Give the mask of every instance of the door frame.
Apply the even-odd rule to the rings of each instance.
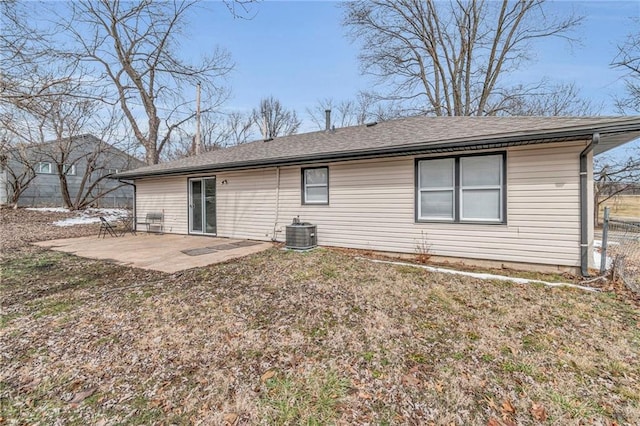
[[[217,190],[216,175],[211,176],[205,176],[188,178],[187,186],[188,198],[187,210],[188,224],[187,231],[188,229],[188,234],[196,235],[213,236],[217,236]],[[206,211],[205,188],[204,181],[213,180],[216,189],[215,200],[215,211],[216,233],[206,233]],[[202,227],[202,231],[193,230],[193,226],[192,213],[194,206],[192,198],[193,197],[192,188],[192,181],[201,181],[201,198]]]

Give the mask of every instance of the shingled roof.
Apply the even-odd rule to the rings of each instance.
[[[601,143],[594,149],[597,154],[640,137],[640,117],[431,117],[419,116],[408,118],[275,138],[270,140],[260,140],[173,161],[140,168],[119,174],[117,178],[126,179],[162,175],[263,167],[269,166],[424,153],[449,152],[539,143],[588,139],[595,133],[600,133]]]

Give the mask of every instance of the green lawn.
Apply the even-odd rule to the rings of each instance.
[[[2,297],[0,394],[3,424],[204,424],[430,424],[455,425],[520,424],[640,424],[640,308],[616,294],[520,285],[431,273],[413,267],[376,264],[326,248],[303,254],[274,249],[236,261],[172,275],[133,269],[32,248],[24,248],[2,259]]]

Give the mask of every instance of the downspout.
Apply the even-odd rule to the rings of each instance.
[[[276,168],[276,179],[275,202],[275,213],[273,233],[272,241],[277,241],[277,227],[279,215],[279,198],[280,176],[280,168],[278,165]]]
[[[591,142],[580,154],[580,239],[581,261],[581,274],[585,277],[589,277],[589,254],[588,228],[590,219],[588,212],[588,207],[589,203],[588,196],[588,167],[587,156],[600,141],[600,133],[593,133]]]

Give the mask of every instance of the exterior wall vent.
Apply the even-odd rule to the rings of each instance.
[[[286,226],[286,248],[298,250],[307,250],[317,246],[317,238],[316,225],[300,222],[298,218],[294,218],[293,223]]]

